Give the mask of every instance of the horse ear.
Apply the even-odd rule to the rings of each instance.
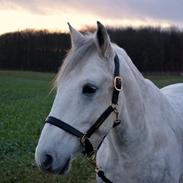
[[[83,35],[78,31],[73,28],[70,24],[71,23],[68,23],[69,29],[70,30],[71,44],[72,48],[76,48],[81,46],[84,42],[85,40]]]
[[[96,40],[97,46],[99,50],[102,54],[104,57],[108,58],[112,56],[113,56],[113,52],[110,39],[106,29],[98,20],[97,23],[97,27],[96,36]]]

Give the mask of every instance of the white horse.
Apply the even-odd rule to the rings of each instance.
[[[105,27],[99,23],[96,33],[83,35],[70,26],[70,30],[72,47],[56,79],[57,93],[51,111],[49,115],[66,122],[70,125],[84,132],[91,126],[111,102],[111,98],[113,87],[114,58],[117,53],[120,61],[120,74],[123,79],[122,81],[123,89],[120,93],[118,104],[119,116],[122,123],[115,128],[111,128],[116,115],[111,114],[90,139],[93,145],[97,147],[104,135],[108,134],[97,153],[97,165],[103,169],[106,175],[113,183],[183,183],[183,144],[183,84],[176,84],[168,86],[160,90],[150,81],[144,78],[134,65],[124,50],[111,43]],[[42,170],[54,173],[63,173],[67,172],[73,159],[82,149],[79,139],[63,130],[50,124],[46,123],[42,131],[36,150],[35,157],[37,164]],[[97,180],[99,183],[103,182],[97,175]]]

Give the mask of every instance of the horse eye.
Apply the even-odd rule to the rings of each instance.
[[[87,95],[94,94],[96,92],[97,88],[95,85],[89,83],[85,85],[84,84],[82,91],[82,93]]]

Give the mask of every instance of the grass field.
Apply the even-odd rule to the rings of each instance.
[[[47,175],[40,172],[35,165],[34,158],[34,152],[41,130],[43,126],[43,122],[50,109],[54,97],[54,93],[48,94],[52,86],[51,82],[54,78],[54,74],[30,72],[8,71],[0,71],[0,183],[76,183],[95,183],[95,175],[93,169],[85,160],[78,158],[74,163],[71,172],[65,176],[57,176]],[[156,83],[160,87],[173,83],[179,82],[183,82],[183,77],[177,76],[163,76],[151,75],[147,77]]]

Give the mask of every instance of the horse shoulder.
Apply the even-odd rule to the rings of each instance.
[[[180,116],[180,118],[183,119],[183,83],[177,83],[179,84],[175,84],[169,85],[161,89],[161,91],[166,97],[169,102],[172,106],[177,115],[177,117]],[[183,124],[183,120],[182,120],[182,124]]]

